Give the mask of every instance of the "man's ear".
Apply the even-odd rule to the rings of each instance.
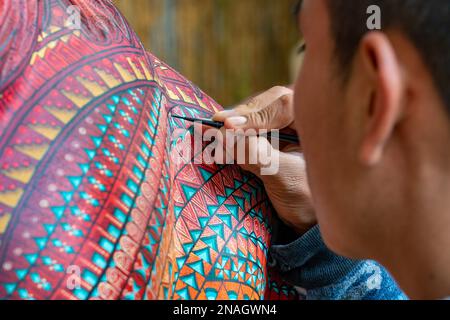
[[[402,107],[403,81],[402,71],[396,56],[394,48],[389,38],[384,33],[378,32],[369,32],[362,40],[359,47],[358,52],[363,63],[361,72],[365,72],[368,77],[371,92],[365,107],[367,113],[367,117],[365,122],[362,143],[360,147],[360,159],[363,165],[371,166],[377,163],[381,160],[385,147],[391,136],[394,129],[402,114]]]

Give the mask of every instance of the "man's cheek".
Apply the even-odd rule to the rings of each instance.
[[[311,88],[311,83],[308,79],[312,78],[308,74],[308,65],[304,64],[297,80],[295,88],[295,95],[294,99],[295,105],[295,113],[297,126],[303,127],[302,123],[305,122],[308,117],[308,110],[311,106],[310,98],[309,96]],[[297,128],[300,132],[303,128]]]
[[[301,73],[300,73],[294,86],[294,115],[296,127],[298,133],[301,134],[301,129],[302,125],[301,124],[302,112],[301,108],[302,102],[301,103],[302,97],[301,77]]]
[[[297,102],[295,117],[297,129],[301,139],[306,144],[306,139],[313,135],[311,130],[314,130],[315,117],[314,112],[315,114],[314,106],[308,99],[307,97],[302,97],[300,96]]]

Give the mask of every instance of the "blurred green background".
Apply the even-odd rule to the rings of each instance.
[[[297,0],[113,0],[142,39],[147,49],[180,72],[195,83],[213,98],[226,107],[251,95],[276,85],[291,83],[292,79],[290,73],[292,54],[297,42],[298,36],[292,8]]]

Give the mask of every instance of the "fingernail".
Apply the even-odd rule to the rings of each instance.
[[[218,120],[222,120],[229,117],[235,116],[238,114],[233,110],[225,110],[227,111],[222,111],[217,113],[213,116],[213,120],[217,121]]]
[[[227,119],[227,120],[231,125],[236,126],[240,126],[245,125],[248,121],[249,120],[245,117],[240,116],[238,117],[232,117]]]

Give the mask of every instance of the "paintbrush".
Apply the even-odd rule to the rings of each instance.
[[[172,117],[190,122],[196,123],[200,123],[203,125],[220,129],[224,126],[224,122],[219,122],[208,119],[198,118],[186,117],[182,116],[172,115]],[[280,133],[278,133],[278,137],[280,141],[282,141],[291,143],[300,144],[300,140],[296,135],[292,135]],[[269,136],[272,134],[268,131],[267,136]]]

